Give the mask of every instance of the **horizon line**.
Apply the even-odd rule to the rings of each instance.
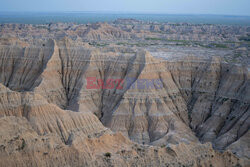
[[[250,17],[250,15],[232,14],[223,14],[205,13],[170,13],[164,12],[146,11],[108,11],[103,10],[99,11],[0,11],[0,13],[94,13],[99,14],[97,13],[116,14],[144,14],[167,15],[205,15],[222,16],[228,16],[245,17]]]

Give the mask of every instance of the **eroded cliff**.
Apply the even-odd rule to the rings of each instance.
[[[101,24],[97,23],[79,31],[79,27],[74,30],[60,30],[67,32],[72,38],[58,36],[59,31],[55,33],[50,29],[52,38],[38,39],[34,37],[28,40],[5,37],[9,34],[2,35],[0,50],[0,82],[1,94],[0,98],[1,146],[1,157],[3,164],[37,166],[48,166],[52,164],[59,166],[100,166],[104,165],[125,166],[174,166],[178,165],[205,166],[224,166],[247,165],[249,161],[249,140],[250,111],[249,66],[245,63],[240,64],[229,62],[222,56],[211,54],[205,49],[207,55],[189,54],[178,56],[178,50],[173,55],[170,48],[138,47],[129,47],[118,44],[103,45],[92,42],[99,40],[124,40],[141,38],[142,33],[136,33],[136,26],[131,32],[117,25]],[[32,33],[35,28],[27,25],[26,30]],[[151,35],[156,35],[156,27],[150,29]],[[9,28],[5,25],[2,29],[2,33],[8,32]],[[11,161],[15,156],[19,161]],[[78,38],[72,39],[75,33]],[[223,153],[214,150],[224,151]],[[232,151],[235,155],[227,151]]]

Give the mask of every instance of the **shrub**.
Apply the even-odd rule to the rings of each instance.
[[[104,154],[105,157],[110,158],[111,157],[111,153],[109,152],[108,152]]]

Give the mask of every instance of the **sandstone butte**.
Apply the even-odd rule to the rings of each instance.
[[[193,25],[151,24],[133,20],[118,20],[113,23],[101,23],[82,25],[61,23],[48,25],[2,24],[0,28],[0,166],[6,167],[19,166],[61,166],[204,166],[211,167],[250,166],[250,149],[250,98],[249,45],[239,44],[238,36],[249,33],[250,27],[239,27],[207,25]],[[86,89],[88,77],[100,79],[104,81],[111,79],[123,79],[123,89]],[[236,43],[232,48],[212,48],[202,47],[206,41],[226,42],[230,39]],[[241,63],[227,62],[221,54],[229,55],[236,50],[243,55],[248,54]],[[154,83],[149,86],[139,82],[160,80],[160,88]],[[194,43],[188,44],[184,41],[200,41],[201,44]],[[216,47],[221,45],[210,44]],[[239,55],[235,61],[241,58]],[[159,39],[163,37],[168,40]]]

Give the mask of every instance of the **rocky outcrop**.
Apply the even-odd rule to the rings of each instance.
[[[213,166],[230,166],[239,165],[240,161],[229,153],[224,153],[222,154],[214,151],[209,145],[193,144],[186,145],[184,144],[159,148],[160,147],[139,146],[130,142],[129,140],[120,134],[105,134],[98,138],[83,138],[79,136],[76,136],[71,144],[66,146],[54,132],[46,135],[39,135],[34,130],[26,118],[9,116],[0,118],[0,124],[2,128],[0,130],[0,152],[1,158],[0,165],[3,166],[55,166],[134,166],[175,166],[180,165],[203,166],[208,166],[213,164]]]
[[[46,25],[48,34],[40,35],[45,38],[37,39],[37,35],[28,39],[7,37],[10,30],[19,34],[22,28],[31,33],[45,29],[29,25],[22,26],[4,25],[1,30],[0,63],[0,122],[1,126],[0,151],[2,162],[11,166],[48,166],[52,164],[56,166],[79,166],[83,164],[90,166],[134,166],[174,166],[179,165],[202,166],[223,166],[248,165],[250,112],[249,66],[244,62],[240,64],[226,62],[223,56],[211,54],[209,49],[194,55],[193,52],[179,56],[180,51],[171,52],[171,48],[156,48],[142,44],[131,47],[121,46],[128,40],[135,42],[149,30],[152,36],[164,30],[161,26],[153,25],[147,31],[147,24],[141,32],[136,32],[136,27],[142,23],[138,21],[131,31],[122,27],[118,22],[113,25],[98,23],[90,25]],[[218,54],[229,54],[229,50],[218,50]],[[109,41],[122,40],[123,44],[116,44]],[[245,34],[244,28],[239,28],[238,34]],[[110,44],[104,45],[97,43],[104,40]],[[183,27],[178,27],[175,31],[181,32]],[[134,20],[127,20],[130,24],[134,24]],[[198,55],[205,52],[209,55]],[[190,32],[197,28],[193,26]],[[17,157],[16,163],[12,159]],[[64,37],[64,33],[70,37]],[[225,152],[221,153],[214,150]]]
[[[25,117],[29,122],[32,127],[37,133],[39,135],[44,135],[52,133],[58,135],[66,145],[71,139],[71,135],[78,134],[82,137],[97,135],[98,133],[111,132],[103,127],[96,117],[91,113],[87,113],[75,112],[67,110],[63,110],[53,104],[48,103],[46,99],[40,95],[35,93],[26,93],[12,91],[7,88],[1,84],[1,109],[0,116],[3,117],[15,116],[16,117]]]

